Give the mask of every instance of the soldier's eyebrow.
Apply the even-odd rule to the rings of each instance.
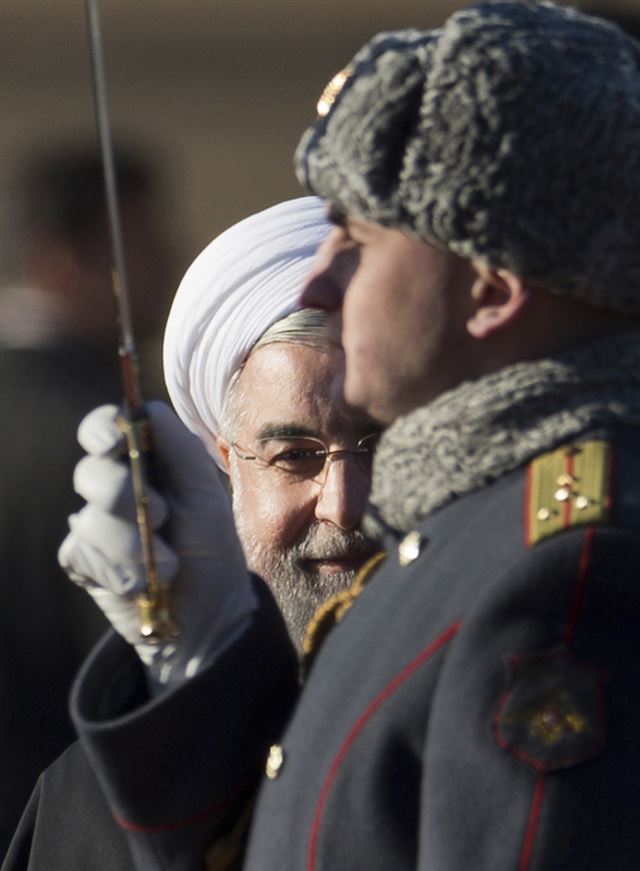
[[[306,437],[317,437],[317,433],[308,427],[295,424],[277,424],[269,423],[264,425],[259,429],[257,437],[260,442],[272,440]]]
[[[332,225],[341,229],[351,238],[355,240],[356,233],[363,241],[370,239],[376,230],[375,226],[370,222],[362,218],[351,216],[332,205],[328,207],[327,216]]]

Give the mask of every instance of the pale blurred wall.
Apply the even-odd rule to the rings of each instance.
[[[292,153],[302,131],[313,120],[315,101],[328,80],[374,32],[408,26],[428,27],[440,24],[449,13],[468,4],[449,0],[316,0],[101,0],[101,13],[113,128],[119,136],[152,146],[166,168],[174,196],[173,220],[179,228],[185,266],[198,250],[224,227],[251,212],[301,192],[292,172]],[[94,120],[83,0],[0,0],[0,205],[0,229],[7,186],[18,160],[31,146],[94,135]],[[605,8],[635,10],[640,0],[607,0]]]

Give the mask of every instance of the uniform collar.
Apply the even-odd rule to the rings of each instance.
[[[483,487],[540,454],[594,429],[602,430],[621,425],[640,427],[640,337],[634,332],[575,347],[556,356],[530,362],[522,362],[472,382],[467,382],[395,422],[383,436],[377,451],[367,525],[379,532],[382,525],[404,533],[413,529],[432,512],[459,497]]]

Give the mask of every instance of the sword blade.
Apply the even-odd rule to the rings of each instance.
[[[149,519],[148,485],[151,443],[150,426],[142,398],[138,360],[133,330],[115,166],[108,103],[105,65],[100,22],[97,0],[85,0],[89,40],[96,121],[102,161],[112,252],[112,284],[115,298],[119,332],[119,354],[123,379],[124,411],[119,415],[118,423],[125,436],[132,476],[136,506],[136,516],[141,542],[146,588],[137,598],[137,604],[141,635],[150,641],[166,640],[177,635],[178,628],[171,614],[168,590],[159,582],[153,545],[153,531]]]

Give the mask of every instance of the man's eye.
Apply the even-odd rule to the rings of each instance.
[[[310,474],[315,473],[324,465],[324,450],[316,446],[299,445],[279,449],[271,452],[268,461],[270,465],[288,471],[300,474]]]
[[[292,449],[278,453],[272,460],[272,462],[302,462],[316,456],[317,451],[303,448],[298,448],[296,449]]]
[[[297,448],[278,453],[272,460],[273,463],[282,465],[285,464],[297,465],[316,461],[324,456],[324,452],[322,450],[303,448]]]

